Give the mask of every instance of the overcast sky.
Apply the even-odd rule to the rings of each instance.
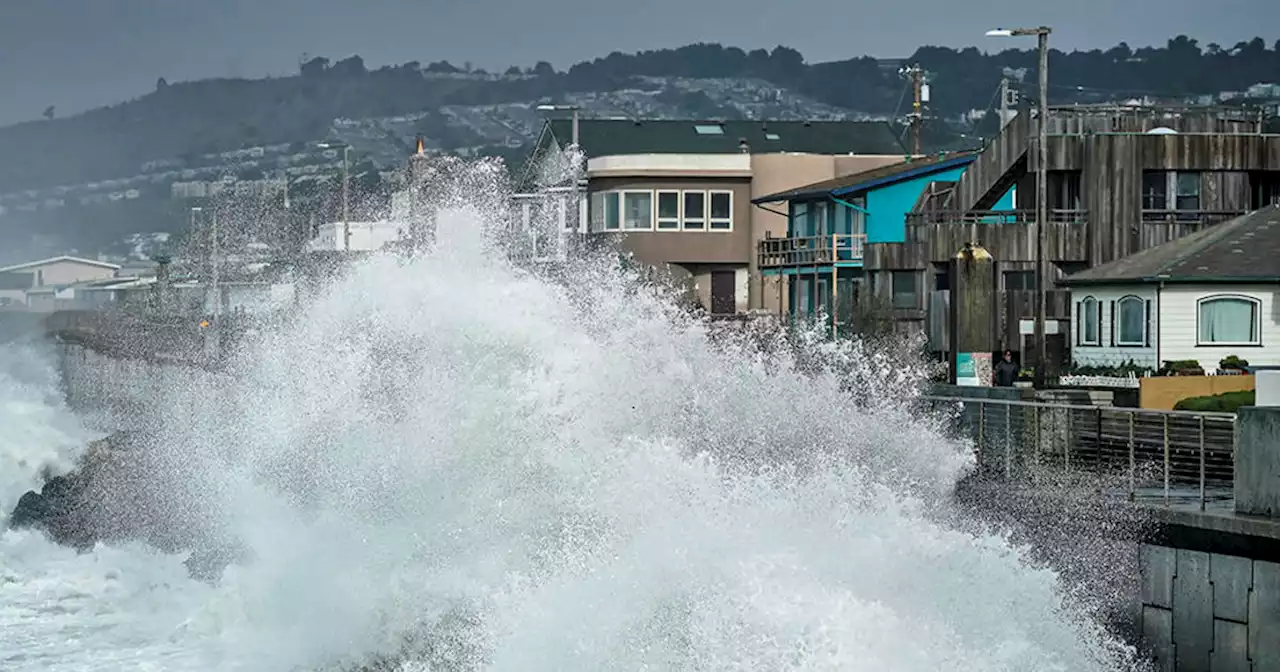
[[[1047,23],[1054,28],[1053,45],[1064,49],[1106,47],[1125,40],[1132,46],[1162,43],[1178,33],[1229,46],[1267,30],[1280,33],[1280,0],[920,0],[888,3],[853,0],[143,0],[0,0],[0,124],[35,117],[52,104],[60,116],[146,94],[161,75],[172,81],[217,76],[252,77],[296,71],[301,53],[339,57],[359,53],[371,67],[394,62],[447,60],[492,69],[547,60],[559,67],[612,52],[677,46],[702,40],[753,48],[785,44],[799,49],[810,63],[867,54],[882,57],[906,56],[922,43],[997,49],[1010,42],[982,37],[986,28]],[[1262,35],[1271,45],[1280,35]]]

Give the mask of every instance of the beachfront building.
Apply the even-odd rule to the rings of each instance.
[[[1130,363],[1156,371],[1164,362],[1196,360],[1205,371],[1213,371],[1224,358],[1235,356],[1254,365],[1280,365],[1280,320],[1275,299],[1280,291],[1280,206],[1270,206],[1175,240],[1067,277],[1061,283],[1068,288],[1074,318],[1072,362],[1081,367],[1117,367]]]
[[[702,306],[713,314],[724,315],[756,310],[778,311],[777,292],[763,291],[757,267],[757,242],[787,235],[787,215],[752,207],[753,198],[902,161],[903,151],[891,128],[882,122],[824,121],[697,121],[613,119],[582,119],[578,124],[578,143],[586,160],[581,184],[562,186],[551,205],[536,187],[547,185],[545,165],[573,142],[573,122],[557,119],[547,122],[530,159],[516,203],[527,228],[533,202],[552,224],[541,228],[543,259],[569,247],[561,241],[576,239],[601,240],[611,237],[638,261],[685,277]]]
[[[925,201],[936,198],[978,158],[974,152],[915,158],[757,198],[752,203],[765,211],[785,211],[788,225],[784,236],[768,236],[757,243],[757,257],[766,292],[776,293],[778,310],[804,319],[826,314],[835,328],[851,319],[859,298],[871,292],[882,297],[901,320],[923,319],[925,293],[923,274],[912,271],[889,272],[879,279],[865,267],[868,251],[874,245],[905,242],[907,216]],[[993,207],[1004,210],[1012,208],[1014,195],[1012,187]]]
[[[991,340],[1000,347],[1024,352],[1021,362],[1034,366],[1034,289],[1037,271],[1046,289],[1046,348],[1051,369],[1066,359],[1072,316],[1067,293],[1052,288],[1065,277],[1211,227],[1280,200],[1280,136],[1267,134],[1256,111],[1227,108],[1180,108],[1137,106],[1075,106],[1049,109],[1045,150],[1047,217],[1039,228],[1036,221],[1037,118],[1022,110],[980,153],[953,184],[938,184],[907,216],[905,241],[868,245],[863,270],[877,285],[910,272],[923,279],[928,296],[923,320],[933,351],[948,352],[949,280],[953,258],[967,243],[983,247],[996,260],[998,315]],[[1012,211],[998,210],[1011,186],[1019,196]],[[1037,238],[1043,238],[1043,265],[1036,267]]]

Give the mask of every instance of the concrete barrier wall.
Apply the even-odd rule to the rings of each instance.
[[[1173,672],[1267,672],[1280,669],[1280,564],[1229,555],[1143,544],[1141,548],[1142,598],[1140,621],[1144,642],[1156,659],[1157,670]]]

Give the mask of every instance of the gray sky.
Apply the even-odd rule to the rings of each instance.
[[[1064,48],[1108,47],[1125,40],[1132,46],[1159,44],[1178,33],[1228,46],[1280,25],[1280,2],[1273,0],[919,0],[893,3],[837,0],[385,0],[0,0],[0,124],[36,117],[49,105],[56,105],[60,116],[150,92],[159,76],[174,81],[215,76],[258,76],[293,72],[302,53],[339,58],[358,52],[372,68],[394,62],[447,60],[492,69],[547,60],[559,68],[611,52],[670,47],[698,41],[717,42],[749,48],[785,45],[799,49],[811,63],[866,54],[885,57],[904,56],[923,44],[999,49],[1017,42],[982,37],[988,27],[1046,23],[1054,27],[1053,45]],[[1269,45],[1278,36],[1263,34]]]

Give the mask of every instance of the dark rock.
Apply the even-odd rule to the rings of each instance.
[[[146,450],[137,450],[140,437],[117,434],[93,444],[76,470],[69,474],[48,477],[39,492],[31,491],[23,494],[9,518],[10,527],[40,530],[56,543],[84,551],[101,542],[126,541],[143,541],[165,552],[178,553],[194,549],[186,563],[192,578],[216,582],[225,566],[245,557],[245,551],[234,543],[210,540],[196,521],[177,519],[172,513],[173,507],[159,474],[162,470],[146,461]]]

